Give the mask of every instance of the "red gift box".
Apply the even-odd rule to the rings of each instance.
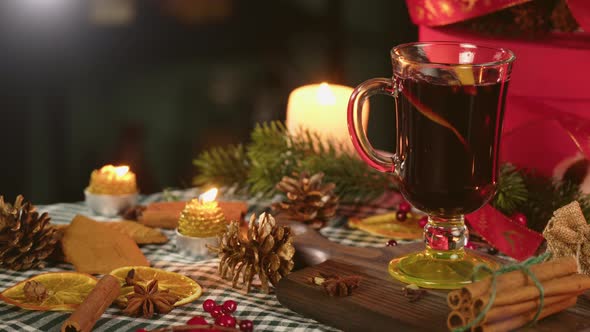
[[[501,153],[501,160],[521,167],[532,168],[543,175],[560,177],[568,166],[582,158],[590,159],[590,96],[586,82],[590,74],[590,33],[553,33],[536,40],[522,40],[499,37],[487,37],[466,31],[441,26],[474,18],[523,3],[529,0],[495,0],[482,2],[415,0],[407,0],[408,8],[413,21],[419,25],[419,41],[454,41],[508,48],[516,54],[517,60],[513,68],[506,102]],[[476,231],[497,248],[510,256],[520,260],[532,255],[543,240],[542,236],[517,223],[489,205],[467,216],[471,229]],[[590,31],[590,8],[585,0],[568,0],[567,4],[575,19],[586,31]],[[583,191],[590,192],[590,180],[588,176],[581,187]]]
[[[562,161],[578,154],[590,157],[590,95],[587,82],[590,77],[590,33],[568,33],[552,34],[538,40],[522,40],[485,37],[458,30],[420,26],[419,37],[421,41],[457,41],[508,48],[516,54],[517,58],[512,74],[506,104],[503,132],[502,159],[524,167],[534,168],[544,175],[554,175],[556,166]]]

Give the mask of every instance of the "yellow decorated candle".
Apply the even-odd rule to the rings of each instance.
[[[90,182],[87,191],[93,194],[114,195],[123,195],[134,194],[138,192],[136,181],[136,175],[132,172],[130,170],[128,166],[121,166],[105,165],[99,170],[95,170],[91,173]]]
[[[227,223],[224,214],[215,199],[218,190],[214,188],[200,195],[199,199],[194,199],[187,203],[181,214],[178,225],[178,230],[182,235],[194,237],[213,237],[225,231],[227,227]]]

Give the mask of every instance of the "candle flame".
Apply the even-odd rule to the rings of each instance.
[[[120,178],[125,176],[129,171],[129,166],[122,166],[104,165],[100,170],[101,173],[106,174],[109,176],[115,176]]]
[[[218,189],[217,188],[213,188],[204,193],[199,196],[199,199],[202,203],[206,203],[214,201],[217,195],[218,191]]]
[[[318,102],[322,105],[334,105],[336,102],[336,98],[331,89],[328,83],[324,82],[320,84],[317,94]]]
[[[129,172],[129,167],[127,166],[118,166],[117,168],[116,166],[114,170],[118,177],[122,177]]]

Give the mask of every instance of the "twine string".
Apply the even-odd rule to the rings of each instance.
[[[545,261],[550,255],[550,253],[545,253],[545,254],[527,259],[521,263],[505,266],[495,271],[494,271],[484,264],[480,264],[475,267],[473,273],[473,279],[481,270],[491,274],[491,279],[490,296],[486,305],[475,318],[463,326],[453,329],[452,332],[463,332],[468,330],[480,323],[491,309],[496,298],[497,290],[497,276],[510,272],[519,270],[524,272],[533,282],[539,291],[539,304],[536,313],[532,320],[527,326],[533,325],[539,317],[544,306],[544,298],[545,294],[543,286],[536,276],[530,270],[531,266]]]

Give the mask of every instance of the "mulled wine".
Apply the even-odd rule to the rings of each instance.
[[[497,183],[499,148],[505,100],[515,55],[509,50],[460,42],[419,42],[400,45],[392,49],[390,54],[393,67],[393,78],[371,78],[355,88],[350,98],[347,115],[351,139],[360,157],[370,166],[377,170],[394,174],[400,184],[400,191],[411,204],[428,214],[428,221],[424,227],[425,250],[400,257],[395,257],[389,262],[388,271],[395,279],[427,288],[452,289],[461,287],[488,275],[485,271],[498,269],[497,263],[464,248],[467,243],[469,233],[464,222],[464,214],[473,212],[487,203],[494,195]],[[362,125],[364,102],[375,93],[393,96],[396,101],[396,153],[392,155],[373,149]],[[474,274],[474,268],[483,264],[489,268]]]
[[[397,104],[398,127],[397,152],[401,163],[398,170],[400,178],[400,189],[407,200],[417,208],[433,216],[446,217],[473,212],[488,202],[494,195],[497,181],[499,142],[504,106],[505,92],[508,82],[490,83],[479,85],[452,85],[438,84],[414,77],[408,77],[398,81],[400,91]]]

